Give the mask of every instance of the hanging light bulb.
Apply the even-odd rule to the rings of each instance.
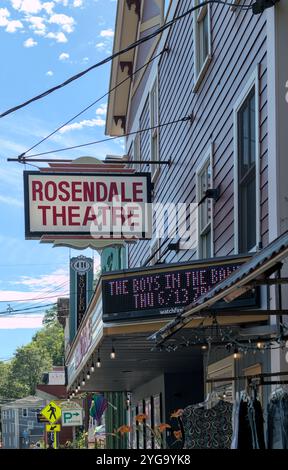
[[[101,366],[100,351],[98,348],[98,354],[97,363],[96,364],[97,368],[100,368]]]
[[[234,359],[238,359],[239,357],[238,349],[236,347],[234,350],[234,354],[233,355]]]
[[[201,348],[203,350],[207,350],[207,345],[202,345]]]
[[[72,397],[75,397],[75,392],[73,390],[72,395]]]
[[[83,378],[82,383],[83,386],[85,386],[85,378]]]
[[[116,358],[116,354],[114,346],[112,346],[112,351],[111,349],[110,357],[111,359],[115,359]]]
[[[88,376],[86,376],[89,381],[91,376],[90,373],[90,372],[88,369],[87,375]]]
[[[94,362],[92,359],[91,367],[90,368],[91,372],[94,372],[95,370]]]
[[[257,348],[260,349],[263,347],[263,343],[260,341],[258,341],[257,344]]]

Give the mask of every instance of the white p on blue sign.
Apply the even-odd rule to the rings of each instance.
[[[69,409],[62,410],[61,421],[62,419],[62,425],[63,427],[68,426],[82,426],[83,424],[83,416],[82,409],[77,408]]]

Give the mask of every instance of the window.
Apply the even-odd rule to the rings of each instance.
[[[140,145],[140,134],[136,134],[135,138],[133,142],[133,160],[136,162],[141,160]],[[136,171],[140,171],[141,168],[141,164],[137,163],[135,163],[134,167]]]
[[[204,76],[209,64],[211,60],[211,35],[210,12],[210,5],[206,5],[194,11],[194,68],[195,76],[194,91],[198,91],[197,90]],[[196,6],[200,3],[199,0],[194,0],[194,5]]]
[[[234,385],[231,379],[235,374],[235,367],[233,355],[231,355],[223,359],[212,364],[208,365],[208,371],[207,378],[215,381],[211,383],[206,383],[206,393],[216,392],[221,397],[230,402],[234,402]],[[217,378],[227,378],[227,382],[223,381],[217,382]]]
[[[235,144],[234,148],[235,158],[234,204],[235,210],[235,253],[245,253],[256,249],[260,239],[260,203],[259,188],[260,184],[259,179],[259,134],[258,97],[258,69],[253,75],[245,87],[234,108],[234,124]]]
[[[239,238],[239,248],[240,252],[247,252],[256,246],[256,182],[255,159],[256,155],[255,134],[256,129],[255,116],[255,89],[253,89],[245,101],[238,113],[238,182]]]
[[[156,79],[151,90],[150,95],[150,124],[151,128],[159,125],[159,116],[158,93],[158,80]],[[151,161],[159,161],[159,128],[151,129]],[[152,177],[152,181],[156,181],[155,180],[159,172],[159,165],[153,164],[151,171]]]
[[[168,12],[168,10],[170,6],[171,0],[164,0],[164,19],[165,19]]]
[[[198,253],[198,257],[202,259],[209,258],[212,256],[212,200],[204,197],[207,189],[212,188],[211,158],[211,157],[210,153],[204,164],[197,173],[197,190],[198,204],[200,203],[198,210],[198,228],[199,232]]]
[[[27,417],[28,415],[28,410],[29,409],[25,408],[23,409],[22,410],[22,417]]]
[[[150,265],[152,266],[156,264],[160,259],[161,255],[160,238],[157,238],[151,243],[151,247],[150,252],[152,258],[153,255],[153,257],[150,261]]]

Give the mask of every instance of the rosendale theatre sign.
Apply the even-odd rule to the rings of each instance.
[[[131,175],[86,173],[47,173],[24,171],[25,213],[25,233],[26,239],[39,239],[44,235],[64,235],[68,237],[80,235],[85,235],[96,238],[135,238],[146,239],[151,238],[151,179],[149,173],[136,173]]]

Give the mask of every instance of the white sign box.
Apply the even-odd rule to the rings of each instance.
[[[81,235],[99,239],[147,239],[151,238],[151,221],[152,217],[151,200],[151,179],[149,173],[121,174],[73,173],[45,173],[24,171],[25,218],[25,239],[39,239],[44,235],[61,235],[71,238]]]
[[[83,414],[82,409],[77,408],[75,407],[76,408],[62,409],[61,419],[63,427],[68,426],[82,426],[83,424]]]

